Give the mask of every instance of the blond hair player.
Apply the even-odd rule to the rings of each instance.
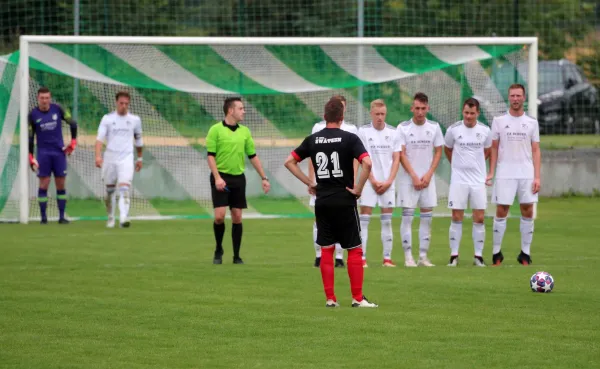
[[[392,213],[395,206],[395,180],[400,164],[400,152],[395,152],[395,134],[396,128],[385,122],[387,109],[383,100],[379,99],[372,101],[370,107],[371,122],[359,128],[358,134],[371,158],[372,168],[369,181],[364,188],[360,200],[360,221],[363,252],[363,267],[367,267],[366,257],[368,234],[368,227],[374,206],[379,206],[381,210],[381,239],[383,247],[383,266],[390,267],[396,266],[391,257],[393,244]]]

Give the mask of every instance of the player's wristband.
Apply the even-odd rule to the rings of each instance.
[[[143,158],[142,157],[138,157],[136,161],[139,162],[143,162]]]
[[[262,180],[264,181],[268,181],[270,180],[266,177],[262,177]]]
[[[34,159],[33,153],[32,155],[30,152],[29,157],[30,164],[31,163],[33,163]]]

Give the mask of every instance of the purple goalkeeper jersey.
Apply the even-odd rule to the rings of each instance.
[[[62,130],[62,121],[71,122],[70,115],[66,114],[62,108],[56,104],[50,104],[49,111],[41,111],[37,106],[29,113],[30,137],[30,141],[33,137],[33,135],[37,136],[37,141],[38,151],[63,151],[64,145]]]

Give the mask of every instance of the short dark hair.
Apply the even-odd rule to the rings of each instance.
[[[332,96],[332,98],[336,98],[340,100],[345,104],[347,103],[347,102],[346,98],[342,95],[336,95]]]
[[[428,97],[425,93],[419,92],[417,92],[414,96],[413,101],[418,101],[424,104],[428,104]]]
[[[49,88],[45,87],[40,87],[37,92],[37,95],[48,93],[50,93],[50,92]]]
[[[480,105],[478,100],[474,98],[469,98],[465,100],[463,104],[463,108],[466,106],[471,107],[469,108],[475,107],[478,112],[480,111]]]
[[[241,97],[229,97],[224,100],[223,111],[226,116],[230,108],[232,108],[235,102],[237,101],[242,102],[242,101]]]
[[[341,122],[344,118],[344,106],[341,99],[334,97],[332,97],[325,106],[324,118],[326,123]]]
[[[517,83],[513,83],[515,84],[510,85],[508,90],[511,91],[509,90],[518,89],[522,89],[524,96],[526,93],[525,87],[521,84]]]
[[[131,100],[129,92],[125,91],[118,91],[115,96],[115,100],[118,101],[120,97],[125,97],[130,100]]]

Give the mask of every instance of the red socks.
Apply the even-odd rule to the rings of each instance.
[[[350,281],[351,291],[354,300],[361,302],[363,298],[363,291],[364,270],[362,260],[363,251],[361,247],[359,247],[348,250],[347,268]]]
[[[325,294],[327,299],[330,300],[337,301],[334,292],[334,260],[333,262],[335,247],[321,247],[321,257],[320,268],[324,289]]]
[[[363,289],[364,271],[362,261],[363,252],[361,247],[348,250],[347,268],[350,281],[352,296],[356,301],[362,301],[363,297]],[[325,295],[328,300],[338,301],[337,300],[334,293],[334,257],[335,247],[324,247],[320,250],[322,251],[320,266]]]

